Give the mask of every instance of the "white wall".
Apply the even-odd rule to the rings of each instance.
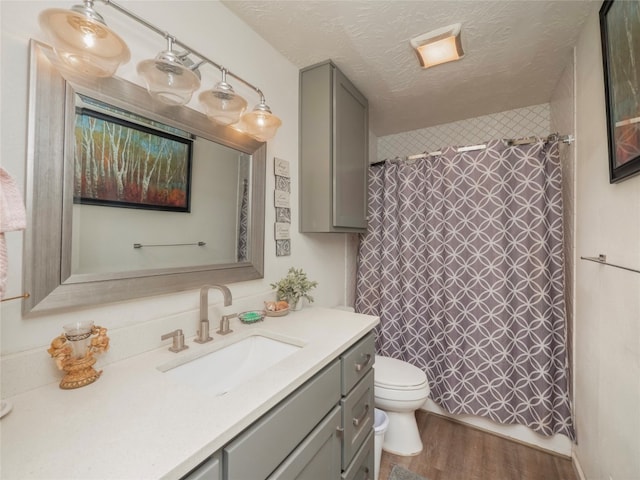
[[[570,379],[573,380],[573,344],[575,297],[575,192],[575,175],[576,149],[574,144],[560,143],[560,162],[562,170],[564,245],[565,289],[565,302],[567,333],[567,347],[569,356],[570,372]],[[573,51],[554,91],[550,102],[551,112],[551,130],[563,134],[570,134],[575,136],[575,68],[574,51]],[[571,384],[571,395],[573,392],[573,385]]]
[[[575,453],[587,480],[630,480],[640,478],[640,275],[582,260],[576,260],[575,370],[575,405],[578,441]],[[608,159],[602,61],[597,11],[588,20],[576,46],[576,79],[577,141],[576,256],[595,256],[603,252],[611,263],[640,269],[640,175],[613,186],[608,181]]]
[[[122,1],[124,5],[260,87],[265,93],[267,102],[284,123],[278,134],[268,145],[265,241],[265,279],[229,285],[234,297],[234,303],[256,308],[261,306],[262,296],[271,294],[270,283],[282,277],[290,266],[302,267],[320,286],[313,292],[317,304],[325,307],[345,303],[345,261],[347,236],[340,234],[302,235],[298,233],[297,209],[298,199],[298,70],[217,1]],[[51,373],[50,362],[45,351],[52,338],[60,334],[62,325],[72,321],[89,319],[108,328],[117,336],[117,331],[134,326],[140,329],[146,348],[156,348],[161,345],[157,329],[183,328],[186,336],[195,335],[199,299],[197,290],[29,318],[22,318],[20,301],[2,302],[1,307],[2,396],[16,390],[9,385],[14,369],[5,366],[10,364],[22,372],[22,377],[38,377],[37,369],[42,368]],[[2,0],[1,5],[1,138],[0,147],[2,166],[24,189],[27,128],[28,42],[30,37],[46,40],[37,23],[38,12],[51,7],[69,8],[70,2],[63,1],[28,2]],[[276,258],[273,231],[275,216],[273,204],[273,156],[288,160],[291,164],[292,184],[292,256]],[[127,42],[132,51],[132,60],[118,71],[118,76],[140,83],[135,72],[137,62],[154,56],[166,47],[166,41],[97,1],[96,7]],[[22,232],[7,233],[9,264],[7,297],[22,294]],[[204,66],[203,87],[210,87],[219,80],[219,72]],[[24,354],[16,353],[31,349],[42,354],[28,369]],[[251,106],[259,101],[254,92],[237,85],[236,90],[247,98]],[[210,303],[222,303],[217,292],[210,292]],[[111,342],[116,350],[118,342]]]

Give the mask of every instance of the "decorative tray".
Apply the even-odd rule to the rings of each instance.
[[[290,309],[288,308],[284,309],[275,311],[268,311],[268,310],[265,312],[266,316],[271,317],[279,317],[284,316],[288,314]]]

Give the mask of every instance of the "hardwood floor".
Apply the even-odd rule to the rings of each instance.
[[[403,457],[382,452],[379,480],[387,480],[393,464],[397,464],[430,480],[577,480],[571,461],[566,458],[552,454],[508,440],[424,411],[419,410],[416,415],[424,446],[422,454],[412,457]]]

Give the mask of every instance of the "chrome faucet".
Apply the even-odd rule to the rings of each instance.
[[[224,299],[224,307],[232,305],[232,295],[229,288],[223,285],[214,284],[202,286],[200,292],[200,328],[198,331],[198,337],[194,342],[203,343],[213,340],[209,335],[208,304],[208,293],[210,289],[216,289],[222,292]],[[238,314],[234,314],[232,315],[223,315],[220,321],[220,325],[219,329],[216,333],[223,335],[233,332],[229,327],[229,320]]]

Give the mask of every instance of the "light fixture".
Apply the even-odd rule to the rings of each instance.
[[[215,85],[213,89],[202,92],[198,97],[205,110],[206,115],[213,121],[223,125],[230,125],[238,123],[247,106],[247,101],[242,97],[234,92],[233,87],[226,82],[227,69],[221,68],[222,80]]]
[[[460,36],[461,28],[461,24],[457,23],[419,36],[410,40],[411,45],[415,50],[420,64],[423,68],[427,68],[444,63],[457,60],[464,56]]]
[[[153,59],[144,60],[137,65],[137,72],[143,77],[149,94],[166,104],[173,105],[183,105],[189,102],[193,94],[200,86],[200,75],[196,66],[187,57],[187,53],[179,54],[173,51],[173,37],[167,35],[167,50],[161,52]]]
[[[266,105],[264,96],[261,93],[261,102],[254,107],[253,111],[243,115],[239,124],[239,128],[256,139],[264,142],[273,138],[282,123],[278,117],[272,114],[271,109]]]
[[[84,0],[84,5],[74,5],[70,10],[56,8],[44,10],[39,16],[39,22],[42,28],[49,37],[58,57],[67,65],[82,74],[98,77],[107,77],[112,76],[120,65],[129,61],[130,57],[130,52],[124,41],[110,29],[106,25],[101,15],[93,9],[93,0]]]
[[[137,71],[143,78],[152,97],[170,105],[182,105],[189,102],[193,94],[200,86],[200,65],[209,64],[222,72],[222,81],[218,82],[213,89],[200,94],[199,99],[208,117],[213,121],[223,125],[229,125],[263,142],[274,137],[277,130],[282,124],[281,120],[271,112],[260,89],[182,42],[168,32],[158,27],[112,0],[101,0],[107,5],[147,28],[164,37],[168,44],[167,50],[160,53],[153,59],[144,60],[138,64]],[[114,75],[119,65],[130,59],[130,52],[124,41],[106,26],[103,18],[93,8],[94,0],[83,0],[83,5],[75,5],[70,10],[58,9],[49,9],[42,12],[39,17],[41,27],[49,36],[58,56],[77,73],[105,77]],[[226,80],[227,75],[236,79],[258,93],[261,102],[252,111],[243,115],[248,101],[235,93],[232,87]],[[173,45],[179,46],[184,52],[173,51]],[[197,57],[198,63],[193,62],[189,57]]]

